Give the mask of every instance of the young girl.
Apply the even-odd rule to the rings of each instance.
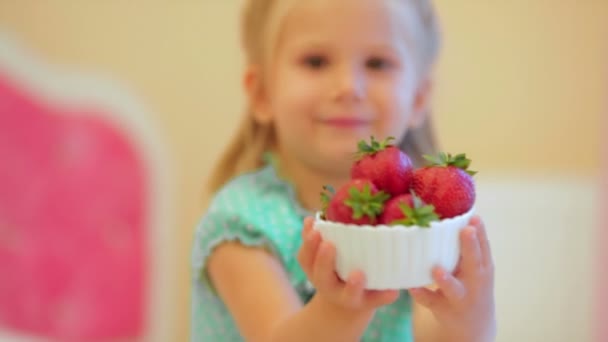
[[[433,271],[436,287],[404,291],[364,291],[365,275],[356,271],[343,282],[334,273],[335,249],[312,229],[311,217],[320,207],[320,191],[325,183],[338,187],[348,181],[354,148],[360,139],[398,137],[402,148],[419,166],[421,155],[435,151],[428,109],[431,87],[430,72],[438,51],[439,37],[435,15],[429,0],[249,0],[245,8],[242,34],[248,65],[244,80],[250,106],[237,133],[211,177],[210,187],[215,197],[196,230],[192,256],[193,274],[192,341],[413,341],[491,341],[495,335],[492,259],[482,222],[477,216],[461,234],[462,255],[457,271],[452,275],[439,268]]]

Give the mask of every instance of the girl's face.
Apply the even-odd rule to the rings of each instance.
[[[395,1],[361,0],[307,0],[298,2],[283,20],[282,28],[266,74],[266,82],[258,99],[255,113],[259,120],[271,120],[276,128],[280,157],[286,161],[335,175],[346,175],[352,162],[357,143],[361,139],[369,140],[372,135],[380,139],[390,136],[401,139],[409,127],[420,121],[429,87],[421,87],[420,77],[415,69],[407,32],[399,21],[405,19],[389,12],[395,12]]]

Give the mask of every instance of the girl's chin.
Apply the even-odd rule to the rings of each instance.
[[[324,151],[323,156],[324,162],[329,165],[335,169],[336,173],[342,173],[346,172],[350,173],[350,169],[352,165],[356,160],[356,148],[351,147],[357,145],[353,145],[348,148],[339,148],[338,149],[336,145],[333,149]]]

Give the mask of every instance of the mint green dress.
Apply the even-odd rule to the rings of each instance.
[[[269,164],[259,170],[237,177],[221,189],[212,200],[207,211],[196,228],[192,252],[192,322],[191,341],[230,342],[243,340],[228,310],[216,293],[206,273],[206,262],[213,248],[226,241],[237,240],[246,245],[263,247],[271,251],[282,264],[294,289],[304,303],[308,302],[314,294],[314,289],[307,279],[297,260],[297,252],[302,242],[301,233],[304,218],[312,214],[303,209],[298,203],[291,185],[278,177],[275,167]],[[379,309],[364,335],[362,341],[397,341],[402,342],[413,341],[411,322],[411,299],[406,291],[402,291],[399,299],[391,305]],[[263,305],[263,297],[259,301]]]

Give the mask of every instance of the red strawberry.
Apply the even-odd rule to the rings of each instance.
[[[422,227],[430,227],[430,222],[440,220],[434,210],[434,206],[424,204],[419,197],[414,194],[404,194],[391,198],[385,205],[384,211],[379,219],[382,224],[391,225],[417,226]]]
[[[416,170],[414,174],[412,187],[416,194],[425,202],[434,205],[436,211],[440,218],[450,218],[463,214],[471,209],[475,200],[475,189],[472,177],[476,172],[467,170],[471,161],[467,159],[465,154],[459,154],[453,157],[449,154],[441,153],[437,156],[425,156],[423,157],[432,163],[430,165]]]
[[[379,215],[382,214],[384,203],[390,196],[383,192],[378,190],[374,184],[368,180],[360,179],[356,179],[350,181],[339,189],[332,198],[326,193],[322,193],[322,199],[324,203],[324,218],[330,221],[339,222],[349,224],[356,224],[360,225],[367,224],[375,224]],[[324,188],[330,192],[332,191],[329,187]]]
[[[390,142],[395,139],[390,137],[383,142],[378,142],[371,136],[371,144],[361,140],[358,145],[358,155],[359,159],[354,163],[351,169],[351,179],[361,178],[371,180],[379,189],[388,193],[394,196],[402,194],[407,192],[410,186],[413,175],[413,166],[410,158]]]

